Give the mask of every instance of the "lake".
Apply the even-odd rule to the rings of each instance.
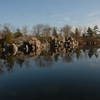
[[[70,51],[65,53],[59,52],[61,53],[53,52],[43,52],[38,56],[34,57],[26,55],[21,57],[17,56],[5,56],[1,54],[0,65],[0,100],[43,100],[53,100],[51,99],[60,100],[100,100],[100,50],[99,48],[89,47],[90,48],[85,48],[73,50]]]

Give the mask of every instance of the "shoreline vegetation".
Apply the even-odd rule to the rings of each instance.
[[[32,28],[31,34],[28,34],[28,28],[26,26],[21,29],[19,28],[14,31],[13,32],[9,25],[5,25],[0,31],[0,52],[6,55],[16,55],[20,54],[25,55],[34,55],[39,54],[43,51],[47,51],[62,52],[62,51],[66,53],[72,49],[78,48],[91,47],[91,46],[98,47],[100,46],[100,35],[99,30],[97,25],[92,28],[90,27],[86,28],[78,27],[73,27],[69,25],[67,25],[59,29],[56,27],[51,27],[48,25],[39,24]]]
[[[34,59],[35,64],[36,64],[40,67],[46,67],[50,65],[51,66],[60,59],[65,62],[67,63],[71,63],[74,62],[75,59],[79,60],[82,57],[92,58],[94,55],[97,59],[99,57],[99,53],[100,51],[98,50],[100,47],[100,38],[98,26],[94,26],[93,28],[87,27],[89,28],[85,28],[77,27],[79,28],[74,28],[68,25],[67,25],[60,29],[46,25],[39,24],[34,27],[30,35],[27,30],[27,27],[24,27],[23,31],[20,29],[16,29],[16,31],[11,31],[13,30],[9,27],[11,26],[4,26],[0,32],[0,73],[2,73],[14,71],[14,65],[17,64],[19,64],[21,68],[25,62],[26,60],[27,62],[28,58],[33,60]],[[6,72],[5,70],[6,67]]]

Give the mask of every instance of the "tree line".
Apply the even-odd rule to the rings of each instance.
[[[99,37],[99,29],[97,25],[92,28],[90,27],[74,27],[70,25],[66,25],[63,27],[62,28],[52,27],[48,25],[41,24],[37,24],[39,25],[34,26],[30,31],[27,26],[25,26],[22,28],[18,28],[13,31],[13,29],[9,26],[11,25],[5,25],[1,28],[0,29],[0,40],[2,40],[3,39],[5,43],[13,43],[15,39],[19,38],[20,37],[34,36],[38,38],[42,41],[48,40],[48,37],[52,36],[51,35],[56,37],[61,35],[62,36],[66,37],[64,38],[70,37],[74,37],[77,41],[80,38],[85,38],[90,37],[88,38],[95,37]]]

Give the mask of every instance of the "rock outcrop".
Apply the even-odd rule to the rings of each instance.
[[[43,43],[41,43],[41,42],[38,38],[34,36],[29,36],[31,37],[22,37],[21,39],[21,37],[15,40],[15,43],[5,45],[3,51],[4,52],[8,52],[6,53],[15,55],[19,53],[27,54],[32,55],[32,53],[35,54],[39,54],[44,50],[49,50],[56,51],[60,52],[65,50],[66,51],[68,49],[73,49],[78,47],[78,43],[74,38],[70,37],[66,39],[64,38],[66,37],[60,36],[50,36],[50,38],[47,42]]]

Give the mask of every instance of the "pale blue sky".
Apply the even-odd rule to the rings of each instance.
[[[38,24],[49,24],[55,26],[62,26],[66,24],[75,25],[79,26],[80,24],[81,26],[88,25],[100,25],[100,0],[0,0],[0,24],[9,23],[13,25],[18,27],[26,25],[31,26]]]

